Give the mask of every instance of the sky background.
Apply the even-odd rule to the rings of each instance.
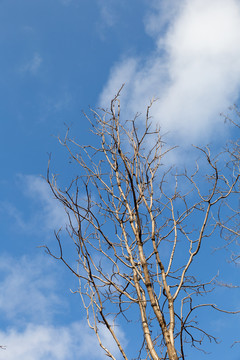
[[[41,175],[46,175],[49,153],[52,154],[52,172],[61,174],[60,182],[64,184],[69,180],[68,157],[58,143],[57,136],[64,136],[66,125],[71,127],[71,132],[81,144],[92,141],[88,123],[82,114],[82,110],[88,111],[89,107],[108,106],[110,100],[125,82],[121,98],[123,116],[130,118],[137,112],[143,113],[152,98],[159,99],[152,107],[153,122],[160,126],[170,145],[181,145],[185,163],[192,161],[192,154],[186,150],[190,144],[210,144],[216,148],[238,135],[225,125],[220,113],[227,113],[230,105],[239,103],[240,79],[240,0],[91,0],[0,0],[0,119],[1,123],[0,142],[1,177],[0,182],[1,249],[0,254],[0,344],[8,346],[0,354],[0,359],[9,360],[17,359],[32,360],[48,359],[65,360],[88,359],[93,360],[106,358],[96,345],[94,336],[87,327],[79,296],[71,294],[70,289],[77,289],[76,280],[61,266],[48,257],[39,246],[46,244],[55,248],[53,231],[66,222],[64,212],[52,198],[48,188]],[[210,319],[202,318],[222,341],[220,345],[206,348],[211,354],[194,353],[194,360],[227,358],[233,360],[240,360],[240,345],[231,346],[234,340],[239,340],[240,318],[221,316],[217,313]],[[218,252],[205,258],[211,263],[213,275],[220,267],[221,281],[237,283],[240,271],[232,264],[227,263],[228,252]],[[239,307],[239,292],[220,287],[217,291],[217,298],[235,310]],[[127,330],[120,329],[122,338],[126,340],[128,336]],[[108,344],[112,340],[104,333]],[[177,156],[170,161],[179,161]]]

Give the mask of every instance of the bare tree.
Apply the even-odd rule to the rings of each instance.
[[[219,210],[217,223],[221,229],[221,236],[226,240],[224,247],[231,251],[231,260],[237,264],[240,258],[239,251],[240,225],[240,184],[238,183],[234,190],[235,192],[235,200],[230,204],[226,201],[222,202]],[[227,155],[227,166],[232,176],[232,180],[236,179],[240,173],[240,140],[237,136],[236,138],[229,141],[226,147],[225,151]],[[240,132],[240,114],[239,110],[237,106],[230,107],[231,116],[224,116],[226,121],[229,122],[233,126],[236,133]]]
[[[69,218],[68,235],[76,246],[78,267],[74,267],[73,263],[65,258],[60,231],[56,233],[60,254],[56,255],[46,246],[47,252],[53,257],[62,261],[79,280],[79,291],[90,328],[94,330],[100,345],[110,359],[115,359],[113,352],[103,343],[100,329],[103,325],[110,333],[124,359],[130,359],[126,348],[119,335],[117,325],[125,320],[127,326],[136,327],[136,333],[141,329],[143,340],[141,344],[136,343],[136,359],[185,359],[185,345],[189,343],[198,349],[204,338],[215,341],[217,340],[197,323],[194,316],[197,310],[208,307],[225,312],[212,303],[199,303],[199,295],[206,295],[215,287],[215,278],[209,278],[204,282],[190,269],[201,251],[203,242],[207,242],[219,229],[211,215],[217,214],[222,203],[234,194],[239,178],[239,174],[233,178],[222,171],[217,158],[212,158],[208,148],[197,148],[206,164],[202,167],[196,166],[192,172],[185,171],[179,174],[174,167],[167,168],[164,162],[169,151],[162,140],[159,128],[153,132],[149,114],[151,103],[147,110],[144,128],[138,126],[138,117],[130,121],[121,122],[119,92],[111,102],[110,110],[97,112],[92,110],[93,121],[89,119],[93,132],[99,139],[99,146],[91,145],[81,145],[67,135],[61,143],[68,151],[72,160],[79,166],[80,175],[73,179],[67,189],[58,188],[56,176],[50,176],[48,169],[47,180],[56,199],[64,205]]]

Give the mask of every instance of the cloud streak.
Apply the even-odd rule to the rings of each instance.
[[[33,209],[29,209],[27,218],[15,205],[7,202],[1,204],[6,213],[15,220],[16,224],[21,230],[38,235],[50,230],[58,230],[65,227],[68,222],[68,218],[63,206],[54,199],[48,184],[44,179],[39,176],[33,175],[26,175],[18,174],[18,184],[20,187],[22,192],[26,198],[30,199]]]
[[[22,66],[21,65],[20,72],[24,73],[28,73],[34,75],[37,73],[41,65],[43,60],[41,56],[37,53],[35,53],[31,59]]]
[[[84,359],[95,360],[96,358],[106,360],[106,356],[99,346],[95,335],[84,322],[75,322],[65,326],[40,325],[31,323],[26,326],[22,331],[15,328],[11,328],[6,331],[0,331],[1,342],[6,346],[6,350],[0,350],[5,360],[13,360],[17,359],[32,360],[40,360],[44,359],[53,360],[67,360]],[[105,345],[112,349],[115,356],[119,354],[114,350],[116,346],[112,344],[113,340],[108,335],[104,335],[103,338]]]
[[[98,341],[94,333],[88,326],[86,321],[79,320],[61,325],[54,325],[57,313],[59,318],[58,324],[62,322],[61,312],[66,309],[66,304],[65,300],[61,299],[56,291],[57,273],[59,277],[59,270],[55,273],[54,265],[50,263],[49,259],[43,256],[34,257],[24,256],[20,258],[16,258],[6,255],[0,257],[0,285],[2,290],[0,296],[0,310],[2,325],[0,332],[0,344],[6,347],[6,350],[0,350],[0,356],[7,360],[18,359],[30,360],[31,359],[39,360],[44,359],[68,360],[80,358],[97,359],[105,359],[105,353],[99,349]],[[118,357],[118,351],[114,342],[110,334],[105,328],[100,325],[99,332],[103,342]],[[118,336],[125,342],[124,332],[118,327]],[[8,326],[4,330],[4,317],[6,317]]]
[[[63,302],[58,297],[56,293],[56,281],[54,272],[54,268],[49,259],[43,256],[39,256],[32,258],[25,256],[19,259],[14,258],[10,256],[0,256],[0,273],[1,271],[0,285],[3,290],[0,295],[0,314],[7,318],[9,322],[18,323],[22,325],[29,320],[33,321],[43,322],[50,321],[56,312],[60,305],[63,306]]]
[[[205,0],[186,0],[180,3],[172,0],[170,5],[163,1],[155,1],[154,13],[150,13],[145,19],[145,30],[155,38],[155,50],[145,58],[126,58],[112,68],[108,81],[104,88],[99,100],[100,105],[106,106],[120,87],[122,83],[127,82],[122,97],[122,109],[127,109],[128,117],[138,112],[145,113],[145,109],[152,97],[158,98],[152,109],[153,120],[161,125],[163,132],[170,131],[173,137],[177,138],[178,142],[196,142],[210,139],[216,135],[220,135],[223,130],[222,120],[219,116],[220,112],[226,110],[228,106],[237,100],[240,87],[240,3],[236,0],[214,0],[210,2]]]

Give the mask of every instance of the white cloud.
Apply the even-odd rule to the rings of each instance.
[[[44,178],[34,175],[28,175],[18,174],[17,181],[17,185],[21,192],[25,198],[24,200],[25,204],[24,210],[17,205],[6,201],[0,202],[0,213],[3,213],[14,220],[15,229],[24,233],[31,234],[37,237],[51,233],[51,237],[53,231],[58,231],[62,228],[63,232],[69,224],[69,218],[63,205],[56,199],[55,199],[50,187]],[[73,213],[69,213],[73,226],[77,225]]]
[[[91,360],[100,359],[106,359],[106,356],[104,352],[99,346],[95,335],[84,322],[76,322],[66,326],[39,325],[30,323],[22,330],[10,328],[6,331],[0,331],[1,344],[6,345],[6,350],[0,350],[0,356],[2,355],[5,360],[13,360],[17,359],[32,360],[42,360],[46,359],[51,360],[64,360],[87,359]],[[119,354],[115,350],[115,345],[112,344],[113,341],[106,333],[103,337],[104,344],[113,350],[114,355]]]
[[[2,290],[0,294],[0,315],[6,317],[11,322],[25,324],[26,321],[33,320],[40,322],[50,321],[53,315],[57,312],[60,305],[63,306],[63,301],[60,300],[56,294],[56,278],[54,272],[54,267],[46,256],[30,257],[25,256],[19,259],[4,255],[0,257],[0,286]]]
[[[154,13],[147,16],[145,20],[146,31],[154,37],[156,42],[156,47],[154,52],[144,59],[126,59],[115,65],[111,71],[109,79],[100,97],[99,103],[105,106],[109,105],[109,101],[115,94],[123,82],[127,83],[122,95],[122,109],[127,108],[128,118],[137,112],[144,112],[152,97],[158,98],[152,109],[154,120],[160,124],[164,132],[169,131],[176,136],[178,142],[196,142],[206,140],[206,143],[212,137],[220,134],[223,129],[223,121],[218,114],[223,111],[237,99],[240,87],[240,2],[236,0],[185,0],[180,3],[173,0],[169,2],[159,0],[154,2]]]
[[[0,355],[2,355],[5,360],[21,359],[28,360],[41,360],[45,359],[52,360],[68,360],[80,358],[96,359],[97,358],[104,358],[102,352],[97,349],[95,339],[87,328],[80,323],[74,323],[67,326],[54,326],[46,325],[28,324],[25,329],[21,331],[13,328],[8,329],[6,332],[0,330],[1,343],[5,345],[7,350],[1,350]]]
[[[57,277],[62,276],[55,269],[48,258],[42,256],[14,258],[5,254],[5,256],[0,256],[0,285],[2,290],[0,294],[0,312],[1,318],[0,341],[0,345],[6,347],[6,350],[0,350],[0,357],[7,360],[18,359],[31,360],[29,359],[40,360],[46,359],[67,360],[80,358],[97,359],[95,358],[105,359],[104,353],[100,348],[95,334],[88,326],[85,320],[76,319],[76,321],[62,325],[58,325],[54,322],[57,314],[59,318],[58,323],[64,323],[60,312],[65,311],[66,300],[60,299],[59,295],[56,291]],[[116,356],[118,351],[112,338],[107,329],[100,325],[99,331],[103,342]],[[126,343],[123,331],[117,327],[117,333],[120,339]],[[6,328],[4,325],[6,318],[8,320]]]
[[[99,103],[107,108],[110,100],[112,99],[123,84],[126,80],[128,84],[131,84],[136,76],[137,70],[137,59],[131,58],[130,59],[126,59],[121,62],[117,64],[111,69],[110,74],[110,78],[100,97]],[[126,88],[130,88],[128,87],[126,86]]]
[[[72,358],[73,353],[71,341],[71,331],[66,328],[58,328],[36,325],[29,324],[24,331],[21,332],[14,329],[9,329],[6,333],[2,331],[0,333],[1,341],[6,347],[2,354],[6,360],[19,359],[31,360],[32,359],[40,360],[45,358],[50,359],[57,359],[61,360],[66,359],[69,354]]]
[[[21,220],[22,224],[24,224],[26,229],[36,232],[36,229],[40,229],[38,231],[43,232],[41,231],[57,230],[61,227],[64,228],[68,221],[66,213],[63,206],[54,198],[49,186],[45,180],[39,176],[31,175],[19,175],[19,179],[22,192],[23,191],[24,195],[31,199],[32,203],[37,205],[31,213],[31,215],[27,221]],[[20,217],[18,213],[18,219]]]
[[[37,73],[41,65],[43,60],[41,56],[37,53],[36,52],[33,56],[27,63],[22,66],[21,65],[20,71],[23,73],[28,73],[33,74],[33,75]]]
[[[152,0],[150,4],[149,10],[144,20],[145,29],[148,34],[152,36],[162,36],[162,34],[166,29],[168,22],[173,22],[179,11],[184,5],[184,1],[174,0]]]

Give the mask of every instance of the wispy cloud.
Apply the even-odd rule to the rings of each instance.
[[[20,232],[39,237],[53,232],[54,230],[58,231],[60,228],[65,229],[67,224],[69,223],[67,214],[63,206],[54,198],[49,186],[45,180],[39,176],[31,175],[25,175],[19,174],[17,178],[17,185],[22,193],[25,197],[25,203],[24,212],[17,204],[6,201],[0,202],[0,213],[3,213],[13,220],[13,228]]]
[[[58,327],[29,324],[23,331],[12,328],[8,329],[6,332],[2,331],[0,332],[1,342],[6,346],[6,350],[2,350],[2,355],[6,360],[21,359],[29,360],[32,359],[39,360],[44,358],[51,360],[55,359],[60,360],[75,359],[78,355],[77,350],[79,350],[79,344],[73,339],[77,339],[76,333],[81,334],[81,328],[77,324],[69,327]]]
[[[22,327],[27,321],[36,321],[39,323],[50,321],[57,312],[59,305],[63,306],[63,302],[59,298],[56,293],[56,273],[54,273],[54,267],[46,256],[29,257],[25,256],[17,259],[7,255],[5,255],[0,257],[0,285],[3,290],[0,294],[0,316],[6,317],[10,323],[21,324]]]
[[[53,360],[64,360],[87,359],[91,360],[100,359],[106,359],[106,356],[97,343],[97,340],[94,333],[89,329],[85,323],[81,322],[77,322],[64,326],[40,325],[36,324],[29,324],[22,330],[18,330],[14,328],[10,328],[6,331],[0,331],[1,344],[6,345],[6,350],[0,350],[2,355],[5,360],[13,360],[17,359],[32,360],[40,360],[44,359]],[[110,348],[111,348],[112,342],[109,338],[103,339],[109,342],[104,344]]]
[[[113,1],[112,0],[108,0],[104,1],[98,0],[98,5],[100,9],[101,22],[104,27],[110,27],[114,25],[116,21],[116,14],[114,5],[115,5]]]
[[[127,2],[125,0],[121,0],[121,2],[119,2],[112,0],[97,0],[96,4],[97,4],[99,11],[99,19],[96,25],[97,25],[98,35],[100,36],[101,40],[105,40],[105,33],[110,29],[108,28],[112,28],[115,26],[120,22],[118,21],[122,21],[120,14],[122,13],[122,8],[127,6]]]
[[[218,115],[238,98],[240,86],[240,3],[236,0],[185,0],[180,3],[173,0],[167,1],[154,1],[154,13],[150,13],[145,19],[146,31],[155,38],[155,51],[144,59],[134,58],[126,58],[115,65],[111,72],[107,83],[99,99],[100,104],[106,106],[122,84],[127,82],[122,97],[122,107],[127,109],[129,117],[138,112],[144,112],[152,97],[158,98],[152,109],[153,120],[160,124],[164,132],[170,130],[179,142],[196,142],[204,140],[209,141],[210,138],[223,130],[222,120]]]
[[[35,75],[38,71],[41,65],[43,60],[39,53],[35,53],[32,58],[20,67],[20,72],[25,73],[29,73],[33,75]]]
[[[50,98],[49,97],[45,99],[46,105],[46,112],[45,117],[47,117],[50,113],[51,115],[54,113],[60,112],[70,107],[70,105],[73,99],[72,100],[72,96],[70,92],[65,91],[65,92],[62,93],[60,97]]]
[[[4,254],[6,255],[0,257],[0,285],[2,290],[0,296],[0,312],[1,320],[7,318],[9,324],[5,329],[3,324],[0,333],[0,345],[6,346],[6,350],[0,350],[0,357],[9,360],[18,359],[31,360],[50,359],[68,360],[80,358],[97,359],[105,359],[105,353],[100,350],[95,334],[88,326],[85,320],[77,319],[74,322],[64,323],[60,313],[66,309],[66,301],[62,299],[56,290],[57,281],[59,280],[59,268],[57,272],[55,266],[49,259],[43,256],[25,256],[17,258]],[[100,334],[105,345],[112,350],[114,354],[118,354],[115,344],[110,334],[105,329],[100,326]],[[117,328],[118,335],[121,339],[125,339],[123,331]],[[56,316],[60,317],[57,323],[62,325],[55,325]]]
[[[30,199],[34,207],[34,211],[32,211],[29,220],[24,221],[22,216],[22,224],[26,223],[25,224],[26,229],[34,231],[34,229],[41,229],[40,231],[58,230],[61,227],[65,227],[68,221],[66,213],[63,206],[58,202],[54,198],[49,186],[45,180],[39,176],[31,175],[19,175],[18,179],[20,183],[20,186],[24,195]]]

